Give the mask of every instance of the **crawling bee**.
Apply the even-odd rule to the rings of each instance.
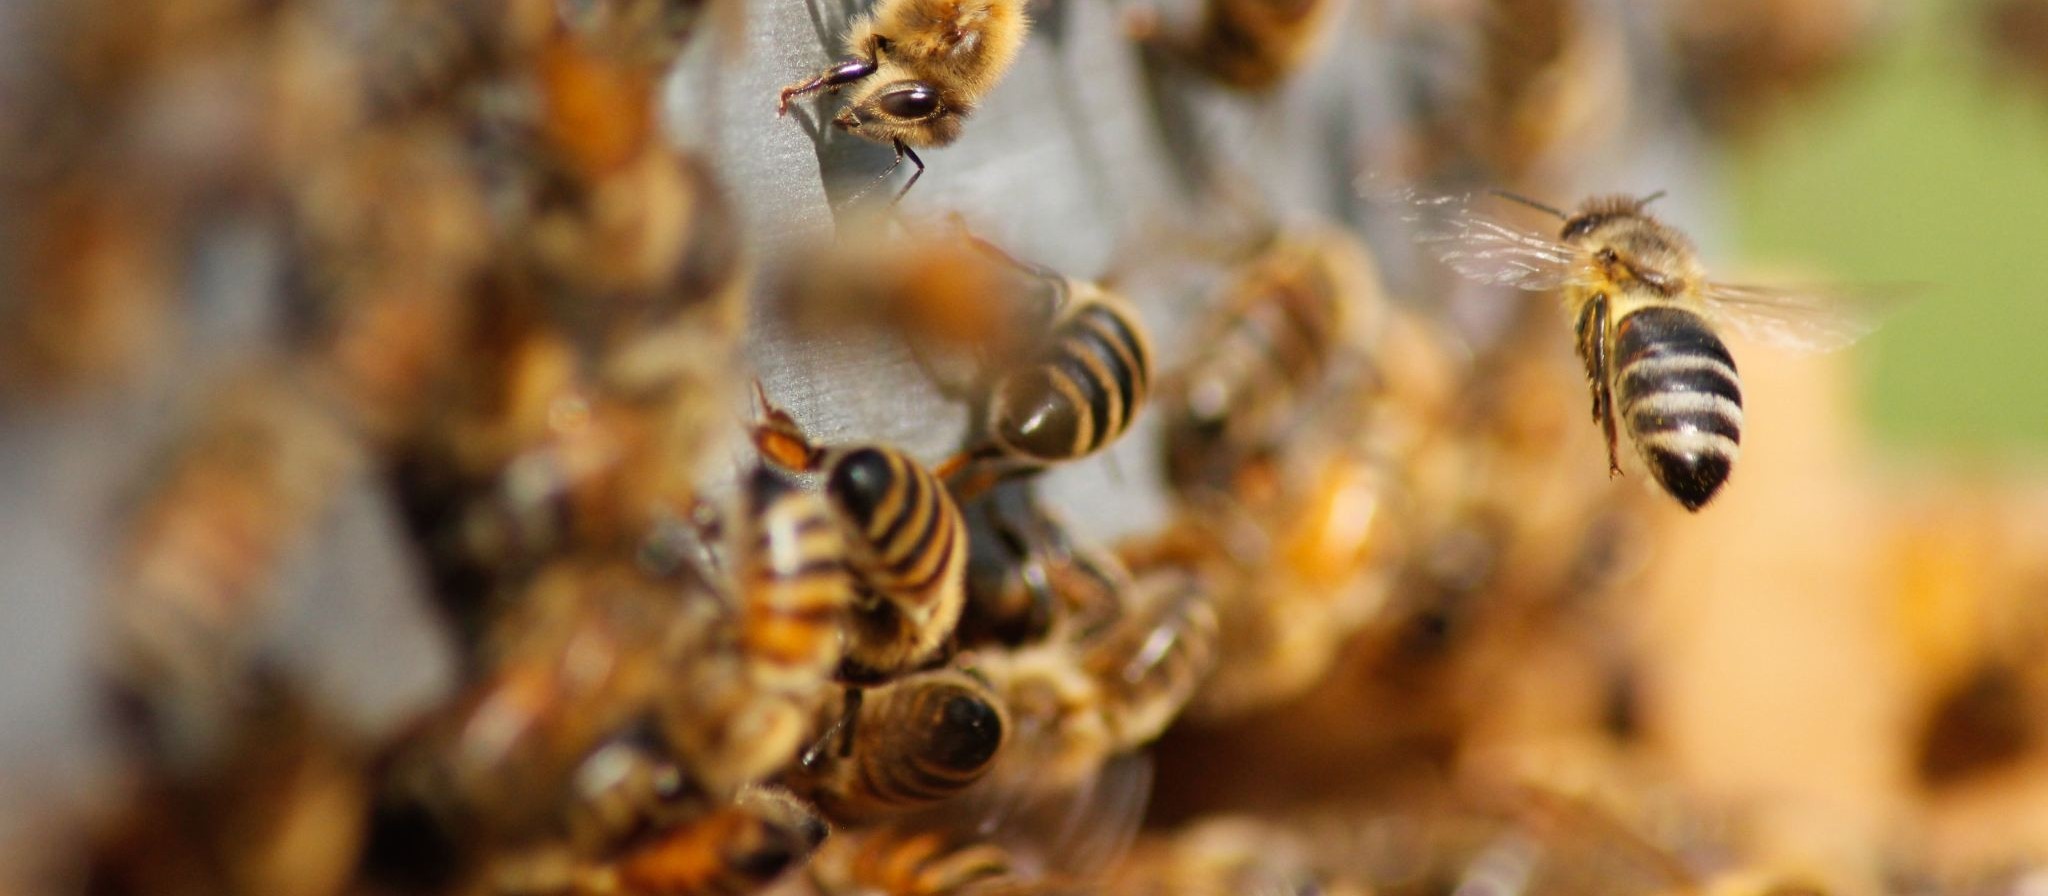
[[[1592,394],[1592,415],[1607,441],[1610,474],[1622,473],[1617,433],[1624,428],[1656,481],[1687,510],[1697,511],[1714,497],[1729,476],[1740,449],[1743,399],[1733,358],[1715,330],[1722,324],[1745,336],[1788,348],[1818,350],[1841,347],[1866,334],[1875,324],[1860,308],[1825,295],[1709,281],[1690,240],[1644,210],[1662,192],[1643,197],[1609,196],[1591,198],[1570,213],[1518,197],[1502,195],[1556,217],[1564,223],[1555,239],[1528,232],[1474,213],[1451,199],[1424,200],[1423,206],[1455,206],[1446,230],[1421,237],[1442,246],[1441,258],[1460,274],[1481,282],[1538,290],[1560,289],[1575,323],[1576,345]]]
[[[964,671],[940,669],[909,676],[869,691],[859,707],[859,725],[853,726],[852,707],[842,714],[818,746],[808,753],[790,775],[791,789],[815,802],[828,818],[840,822],[856,822],[901,813],[959,793],[987,773],[1011,730],[1006,709],[987,683]]]
[[[1112,554],[1073,542],[1060,520],[1041,504],[1027,481],[1006,482],[964,508],[971,536],[967,585],[968,596],[959,631],[963,648],[990,642],[1015,647],[1043,640],[1062,625],[1085,624],[1115,612],[1129,586],[1129,574]]]
[[[893,145],[897,158],[878,180],[886,179],[908,157],[917,169],[895,196],[901,200],[925,168],[914,147],[944,147],[956,140],[975,105],[997,84],[1013,62],[1029,31],[1024,0],[884,0],[852,25],[845,40],[847,57],[815,76],[780,89],[777,114],[786,114],[790,100],[821,90],[835,91],[854,84],[849,102],[834,119],[834,125],[864,138]]]
[[[1218,636],[1216,617],[1198,581],[1174,571],[1160,571],[1137,579],[1123,596],[1124,615],[1086,630],[1070,624],[1057,638],[1038,645],[981,657],[982,669],[1002,695],[1016,723],[1016,745],[997,774],[1009,789],[1037,791],[1079,787],[1091,779],[1111,758],[1140,748],[1158,737],[1176,717],[1212,668]]]
[[[993,375],[983,390],[981,440],[940,468],[961,499],[972,499],[1004,479],[1094,454],[1109,446],[1130,428],[1151,387],[1153,354],[1147,329],[1127,300],[1099,283],[1072,279],[1044,267],[1015,259],[993,245],[970,235],[969,242],[1027,277],[1042,309],[1036,338],[1018,341],[993,361]]]
[[[839,677],[853,683],[873,683],[920,668],[939,657],[958,624],[963,604],[968,536],[957,506],[941,481],[925,466],[898,450],[881,445],[813,446],[790,415],[769,405],[763,397],[764,417],[752,437],[765,460],[789,470],[822,473],[825,493],[840,520],[857,586]]]

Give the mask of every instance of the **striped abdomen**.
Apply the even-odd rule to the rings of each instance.
[[[679,896],[740,896],[761,891],[791,869],[802,865],[825,839],[828,828],[809,808],[793,797],[774,788],[750,788],[734,802],[652,838],[609,865],[588,871],[576,892],[598,894],[675,894]]]
[[[1734,360],[1701,316],[1680,307],[1659,305],[1643,308],[1622,318],[1615,326],[1611,366],[1615,411],[1658,482],[1690,511],[1707,503],[1724,483],[1738,455],[1742,417],[1741,393]]]
[[[771,468],[757,468],[749,485],[741,580],[744,599],[739,639],[754,681],[771,690],[792,695],[809,695],[830,679],[841,658],[841,632],[854,593],[844,537],[829,503],[820,494],[800,489]]]
[[[927,468],[898,451],[871,446],[838,451],[827,460],[827,493],[844,521],[850,561],[860,593],[846,650],[848,661],[873,679],[909,669],[934,655],[956,628],[963,602],[968,537],[960,512],[943,485]]]
[[[938,801],[966,789],[989,771],[1009,729],[1003,709],[991,689],[976,679],[953,669],[919,674],[868,692],[859,711],[850,754],[831,751],[796,772],[792,784],[837,822],[856,821],[899,812]]]
[[[1074,308],[1053,325],[1045,351],[1033,362],[999,381],[991,399],[989,429],[996,448],[1009,457],[1033,463],[1046,464],[1082,458],[1109,445],[1129,427],[1150,386],[1151,354],[1146,334],[1133,313],[1107,294],[1080,292],[1073,298]]]

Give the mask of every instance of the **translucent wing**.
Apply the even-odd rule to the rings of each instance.
[[[1381,192],[1380,196],[1407,206],[1401,217],[1416,227],[1416,241],[1434,253],[1439,260],[1465,278],[1484,284],[1512,286],[1533,291],[1551,290],[1567,282],[1575,268],[1575,252],[1566,244],[1491,217],[1472,208],[1472,195],[1422,195],[1407,187]]]
[[[1795,351],[1823,352],[1844,348],[1873,331],[1904,294],[1906,289],[1785,288],[1712,282],[1702,292],[1703,301],[1711,309],[1717,323],[1748,339]]]

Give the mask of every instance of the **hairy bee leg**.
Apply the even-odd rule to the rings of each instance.
[[[835,90],[870,76],[879,68],[879,57],[872,54],[868,57],[847,57],[807,81],[799,82],[783,87],[779,93],[777,109],[778,116],[786,115],[789,104],[793,99],[822,90]]]
[[[1600,424],[1606,444],[1611,477],[1622,475],[1617,452],[1618,438],[1613,399],[1608,346],[1610,323],[1608,301],[1603,294],[1593,299],[1586,313],[1590,319],[1586,334],[1586,360],[1593,398],[1593,415]]]

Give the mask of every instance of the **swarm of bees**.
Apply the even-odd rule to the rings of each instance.
[[[762,250],[749,191],[695,125],[664,120],[677,65],[732,69],[764,10],[730,0],[148,2],[131,11],[96,0],[33,17],[8,143],[0,314],[0,413],[24,418],[114,401],[177,407],[112,511],[96,687],[119,766],[93,795],[38,811],[48,849],[0,852],[0,891],[138,894],[617,896],[1109,893],[1821,893],[1878,881],[1958,890],[2023,879],[2028,855],[1953,846],[1848,868],[1775,852],[1755,812],[1689,790],[1654,737],[1657,680],[1627,621],[1658,533],[1709,518],[1739,488],[1745,402],[1733,347],[1840,348],[1871,329],[1877,307],[1842,290],[1742,286],[1710,278],[1688,236],[1648,211],[1660,194],[1596,196],[1566,210],[1504,190],[1561,195],[1624,130],[1630,27],[1594,1],[1466,3],[1225,0],[1113,11],[1134,60],[1218,86],[1217,101],[1251,106],[1304,89],[1371,37],[1431,35],[1454,47],[1464,81],[1404,70],[1402,139],[1355,147],[1363,188],[1313,215],[1224,193],[1230,171],[1190,190],[1186,234],[1134,234],[1130,257],[1093,271],[980,214],[922,214],[903,202],[926,162],[987,116],[1030,47],[1088,11],[1005,0],[880,0],[850,16],[830,67],[743,96],[760,118],[809,117],[892,149],[915,167],[887,204],[845,202],[841,232],[796,258]],[[1915,780],[1938,797],[2038,761],[2048,689],[2028,661],[2043,627],[2008,599],[1957,611],[1940,593],[1953,568],[2024,566],[2022,546],[1981,564],[1973,547],[1935,526],[1900,529],[1902,602],[1934,671],[1916,683]],[[366,721],[277,633],[306,602],[372,589],[430,617],[447,674],[380,718]],[[803,364],[807,346],[880,345],[940,397],[928,428],[959,436],[934,454],[831,414],[870,382]],[[1695,4],[1670,5],[1684,82],[1728,113],[1778,72],[1727,64]],[[221,336],[205,326],[251,265],[271,314]],[[377,576],[338,537],[363,512],[388,539]],[[1501,299],[1492,329],[1444,313],[1461,290]],[[1780,36],[1813,26],[1810,3],[1751,12]],[[1398,221],[1401,240],[1369,239],[1352,202]],[[1068,477],[1093,471],[1115,486],[1076,501]],[[1508,288],[1555,295],[1567,313],[1508,298]],[[1968,831],[1967,808],[1936,823]]]

